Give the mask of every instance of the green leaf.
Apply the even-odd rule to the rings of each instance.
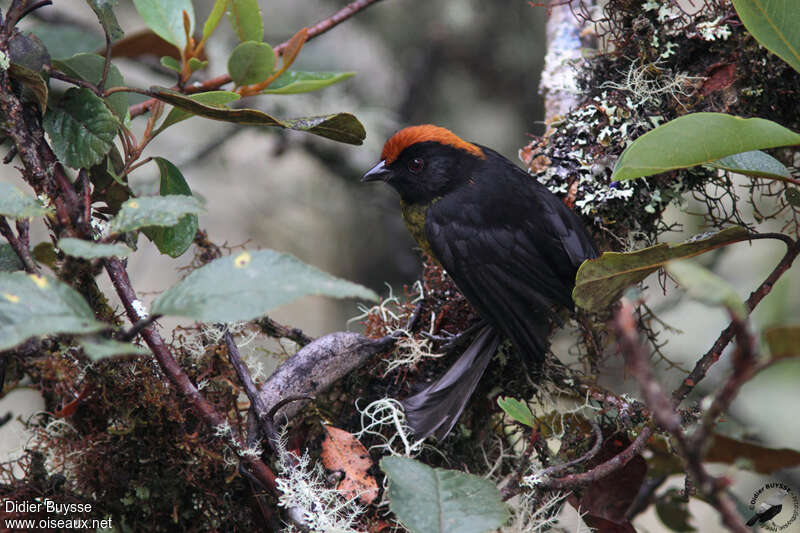
[[[216,120],[235,123],[275,127],[279,127],[304,131],[341,142],[360,145],[366,135],[363,125],[352,115],[348,113],[343,113],[314,117],[281,120],[255,109],[232,109],[222,106],[217,107],[205,105],[186,96],[166,88],[152,87],[149,92],[152,96],[196,115]]]
[[[112,233],[121,233],[149,226],[174,226],[187,214],[197,214],[203,211],[203,207],[197,199],[191,196],[177,195],[133,198],[123,203],[116,217],[111,222],[108,230]]]
[[[0,272],[0,350],[9,349],[35,336],[59,333],[87,333],[104,329],[106,325],[95,320],[93,312],[79,293],[61,281],[37,275],[30,275],[20,272]]]
[[[390,479],[388,493],[391,510],[405,527],[414,533],[483,533],[497,529],[507,520],[508,514],[498,490],[490,480],[454,470],[435,469],[409,458],[397,457],[384,457],[379,464]]]
[[[272,47],[267,43],[252,41],[246,41],[241,43],[234,49],[229,58],[227,67],[232,80],[238,85],[249,85],[258,83],[265,80],[273,71],[276,58]]]
[[[756,177],[766,177],[784,181],[791,178],[789,170],[779,161],[773,157],[761,151],[756,150],[732,155],[719,159],[708,164],[709,166],[726,170],[745,175]]]
[[[112,41],[117,40],[123,37],[124,33],[119,24],[113,11],[117,1],[115,0],[87,0],[87,2],[97,16],[102,26]]]
[[[0,244],[0,272],[13,272],[25,269],[23,264],[9,243],[4,242]]]
[[[22,66],[14,63],[10,67],[8,71],[12,78],[18,81],[31,91],[36,99],[36,100],[43,115],[47,107],[48,93],[48,88],[47,84],[43,78],[39,73]]]
[[[90,338],[79,339],[79,343],[88,357],[94,361],[118,355],[149,355],[150,351],[146,347],[140,346],[125,342],[120,342],[112,339],[98,338],[88,339]]]
[[[185,11],[188,15],[190,23],[189,34],[192,35],[194,30],[194,13],[192,0],[133,0],[135,6],[146,25],[162,38],[175,46],[180,50],[184,50],[186,46],[186,34],[184,26],[183,12]]]
[[[661,521],[670,531],[674,531],[680,533],[688,533],[697,530],[689,524],[690,519],[692,518],[688,508],[688,499],[683,497],[677,489],[669,489],[666,493],[657,498],[655,504],[655,509],[658,516]]]
[[[88,89],[82,88],[70,88],[64,94],[57,109],[49,108],[45,116],[43,126],[51,139],[54,151],[62,162],[75,169],[91,167],[100,162],[113,146],[113,140],[120,125],[118,121],[101,99]]]
[[[626,148],[615,165],[612,180],[624,180],[656,174],[670,170],[690,167],[709,163],[730,155],[761,149],[800,144],[800,135],[774,122],[758,118],[746,119],[720,113],[694,113],[677,118],[642,135]]]
[[[10,183],[0,182],[0,215],[11,217],[17,219],[26,219],[43,216],[53,210],[44,206],[36,198],[25,195],[25,193]]]
[[[787,188],[785,192],[785,198],[787,202],[791,205],[795,207],[800,207],[800,189],[794,188]]]
[[[747,315],[747,309],[732,285],[707,269],[691,261],[671,261],[664,266],[667,272],[686,290],[690,297],[707,304],[724,306],[740,319],[744,319]]]
[[[29,32],[18,32],[13,34],[7,44],[8,50],[8,56],[12,64],[17,64],[35,72],[40,72],[47,65],[51,63],[50,55],[44,44],[40,41],[36,35]]]
[[[241,41],[254,41],[261,42],[263,39],[263,23],[260,9],[258,4],[258,0],[231,0],[229,6],[228,17],[234,31]]]
[[[535,423],[532,412],[526,403],[520,401],[513,398],[507,397],[504,398],[500,397],[497,402],[501,409],[510,417],[518,422],[530,427],[534,427]]]
[[[209,62],[208,60],[204,61],[199,60],[198,58],[193,57],[188,60],[188,64],[189,68],[192,73],[204,68],[208,66]]]
[[[240,99],[240,94],[227,91],[210,91],[187,96],[189,99],[207,106],[216,107],[226,109],[225,104]],[[156,131],[156,135],[170,126],[194,116],[194,113],[178,107],[173,107],[161,125]]]
[[[112,244],[98,243],[75,238],[63,238],[58,241],[57,246],[60,249],[66,254],[75,257],[87,259],[92,259],[110,257],[125,257],[133,251],[129,247],[123,244]]]
[[[272,82],[267,89],[261,92],[263,94],[295,94],[316,91],[354,76],[355,72],[316,72],[294,71],[287,71]]]
[[[200,321],[228,322],[253,319],[274,308],[306,295],[322,295],[340,298],[358,298],[377,301],[377,295],[368,288],[330,275],[302,262],[290,255],[270,250],[260,250],[217,259],[193,272],[163,293],[153,302],[152,313],[184,316]]]
[[[53,61],[53,66],[68,75],[95,84],[100,82],[104,68],[104,58],[98,54],[80,53],[66,59]],[[111,95],[105,99],[108,106],[120,120],[124,120],[128,110],[128,94],[124,92],[119,92]],[[124,80],[118,68],[111,62],[104,89],[125,86]]]
[[[797,8],[796,0],[733,0],[733,4],[743,24],[759,43],[792,66],[796,71],[800,72],[800,13]]]
[[[174,258],[179,257],[188,249],[194,240],[199,225],[197,214],[188,214],[181,218],[176,225],[169,227],[160,227],[144,228],[143,232],[156,245],[160,252]],[[160,192],[160,196],[177,195],[193,196],[190,188],[178,168],[166,159],[159,157],[153,158],[159,167],[160,175]]]
[[[700,235],[684,243],[672,244],[663,243],[640,250],[625,253],[605,252],[598,258],[583,262],[577,272],[575,287],[573,291],[573,300],[577,306],[592,311],[600,311],[613,303],[626,288],[641,281],[669,261],[692,257],[722,246],[749,239],[749,233],[743,228],[737,226],[726,229],[717,233]]]
[[[104,43],[103,39],[80,28],[73,26],[69,26],[63,23],[59,24],[51,24],[37,21],[36,25],[32,27],[31,32],[36,35],[45,46],[53,58],[68,58],[78,53],[91,51],[100,48]]]
[[[206,39],[211,35],[218,25],[228,6],[229,0],[216,0],[210,14],[203,26],[202,39]]]
[[[768,346],[770,351],[770,357],[772,360],[800,356],[800,326],[794,325],[792,326],[778,326],[767,329],[763,332],[764,339]]]
[[[181,72],[181,65],[179,61],[169,56],[164,56],[160,58],[160,64],[164,67],[179,73]]]

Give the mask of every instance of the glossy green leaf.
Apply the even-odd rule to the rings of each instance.
[[[769,348],[771,359],[781,359],[791,357],[800,357],[800,326],[794,325],[792,326],[778,326],[767,329],[763,332],[764,339]]]
[[[183,11],[188,14],[190,23],[189,34],[192,35],[194,30],[194,13],[192,0],[133,0],[135,7],[147,26],[163,39],[176,46],[180,51],[186,47],[186,32],[184,26]]]
[[[500,397],[497,401],[500,408],[510,417],[518,422],[530,427],[534,427],[535,423],[533,415],[527,404],[511,397]]]
[[[93,332],[103,329],[107,326],[95,320],[92,310],[79,293],[61,281],[43,276],[26,274],[22,272],[0,272],[0,350],[9,349],[35,336],[59,333],[82,333]]]
[[[606,308],[618,298],[626,288],[641,281],[669,261],[692,257],[723,246],[749,239],[748,230],[737,226],[726,229],[717,233],[700,235],[684,243],[670,244],[664,243],[636,251],[623,253],[615,252],[605,252],[598,258],[583,262],[577,272],[575,287],[573,291],[573,300],[577,306],[592,311],[599,311]]]
[[[732,155],[720,159],[707,164],[710,166],[749,176],[758,177],[765,177],[774,179],[784,181],[792,177],[788,169],[779,161],[773,157],[761,151],[757,150]]]
[[[402,524],[413,533],[485,533],[499,528],[508,518],[507,510],[494,483],[488,479],[454,470],[433,468],[409,458],[399,457],[384,457],[379,464],[389,478],[388,496],[391,510]]]
[[[249,85],[258,83],[265,80],[273,71],[276,57],[272,47],[267,43],[252,41],[246,41],[239,44],[230,55],[227,66],[229,75],[237,85]]]
[[[256,109],[232,109],[221,106],[217,107],[205,105],[186,96],[166,88],[152,87],[149,93],[154,97],[197,115],[216,120],[235,123],[275,127],[279,127],[304,131],[341,142],[358,145],[362,143],[366,135],[363,125],[352,115],[348,113],[340,113],[322,116],[291,119],[278,119]]]
[[[225,104],[240,99],[240,94],[227,91],[210,91],[187,96],[194,101],[207,106],[224,108]],[[159,133],[168,127],[191,117],[195,114],[179,107],[174,106],[155,133]]]
[[[112,339],[98,338],[84,338],[78,341],[85,353],[89,358],[95,361],[114,356],[121,355],[150,355],[149,349],[145,347],[125,342],[120,342]]]
[[[747,310],[743,302],[732,285],[709,270],[691,261],[672,261],[665,264],[666,270],[692,298],[707,304],[717,306],[724,306],[742,320],[747,316]]]
[[[119,24],[113,10],[117,3],[117,0],[87,0],[87,2],[95,13],[105,31],[112,41],[117,40],[123,37],[124,33]]]
[[[368,288],[330,275],[302,262],[290,255],[270,250],[240,252],[234,256],[220,258],[194,271],[181,281],[164,292],[153,303],[151,313],[182,316],[201,321],[228,322],[253,319],[274,308],[306,295],[322,295],[340,298],[358,298],[377,301],[377,295]]]
[[[168,56],[164,56],[160,58],[160,64],[165,67],[178,73],[182,71],[180,61],[172,57]]]
[[[671,170],[706,164],[731,155],[755,150],[800,144],[800,135],[774,122],[758,118],[746,119],[720,113],[694,113],[677,118],[642,135],[626,148],[616,163],[612,177],[613,180],[626,180],[661,173]]]
[[[177,195],[133,198],[123,203],[115,218],[111,222],[108,230],[112,233],[121,233],[151,226],[175,226],[186,214],[198,214],[203,211],[203,207],[197,199],[191,196]]]
[[[186,214],[174,226],[166,227],[160,227],[144,228],[143,232],[156,245],[160,252],[174,258],[178,257],[184,253],[193,242],[199,226],[197,214]],[[153,159],[157,163],[160,173],[160,188],[159,192],[160,196],[177,195],[193,196],[190,188],[179,169],[169,161],[159,156]]]
[[[747,29],[756,39],[763,46],[784,60],[800,73],[800,13],[796,0],[732,0],[741,21]]]
[[[258,0],[230,0],[228,14],[229,20],[234,31],[241,41],[254,41],[261,42],[263,39],[263,23],[260,9],[258,4]]]
[[[101,99],[88,89],[82,88],[70,88],[64,94],[57,109],[49,108],[45,116],[43,125],[51,139],[53,150],[62,162],[75,169],[91,167],[99,163],[111,149],[120,123]]]
[[[48,95],[48,88],[47,84],[40,73],[36,72],[17,64],[12,64],[8,70],[9,75],[19,82],[28,89],[29,89],[34,96],[43,115],[47,107]]]
[[[6,242],[0,242],[0,272],[13,272],[25,269],[23,264],[10,244]]]
[[[16,219],[25,219],[43,216],[53,210],[44,206],[40,201],[33,197],[27,195],[22,191],[10,183],[0,182],[0,215],[10,217]]]
[[[93,242],[75,238],[62,238],[57,242],[57,247],[70,256],[86,259],[91,259],[111,257],[125,257],[133,251],[127,246],[119,243],[111,244]]]
[[[295,94],[316,91],[347,79],[355,75],[355,72],[316,72],[294,71],[287,71],[272,82],[266,90],[262,91],[262,94]]]
[[[53,66],[68,75],[95,84],[100,82],[104,68],[104,58],[98,54],[80,53],[66,59],[53,61]],[[128,94],[124,92],[119,92],[111,95],[104,100],[119,119],[124,119],[128,110]],[[118,68],[111,62],[105,85],[105,89],[124,86],[125,82]]]
[[[68,58],[78,53],[94,51],[104,45],[103,39],[80,28],[62,23],[58,24],[51,24],[37,21],[31,30],[43,43],[54,59]]]
[[[214,32],[226,11],[230,0],[216,0],[210,14],[209,15],[203,26],[202,38],[206,39]]]

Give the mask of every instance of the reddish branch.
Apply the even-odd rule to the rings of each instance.
[[[721,515],[722,521],[729,530],[739,533],[745,533],[749,531],[736,510],[735,504],[725,489],[729,483],[726,478],[715,478],[707,472],[702,463],[703,451],[707,443],[705,437],[710,434],[710,430],[701,424],[700,429],[703,439],[688,438],[681,425],[681,419],[674,409],[672,403],[659,383],[651,373],[648,362],[648,354],[641,342],[636,323],[633,304],[628,300],[623,298],[614,320],[613,325],[619,346],[628,367],[639,383],[645,402],[650,409],[656,422],[671,435],[679,454],[685,460],[687,472],[700,492]],[[741,350],[745,352],[737,360],[743,363],[741,368],[737,370],[718,394],[713,403],[717,405],[715,412],[722,412],[730,403],[748,371],[745,367],[752,366],[754,360],[753,353],[746,347],[753,344],[745,341]],[[734,328],[739,327],[740,334],[744,330],[742,321],[736,321]],[[709,427],[715,423],[716,417],[707,423]]]
[[[381,0],[355,0],[328,18],[321,21],[309,28],[307,40],[308,41],[326,32],[366,8]],[[215,90],[232,81],[228,74],[224,74],[205,81],[185,87],[184,92],[190,94]],[[148,111],[156,103],[156,99],[153,98],[129,107],[131,119]],[[289,44],[288,40],[274,47],[275,53],[279,55],[283,54]],[[177,85],[174,89],[180,89]]]
[[[207,424],[213,428],[220,428],[230,425],[227,419],[220,415],[210,403],[203,397],[175,359],[155,328],[151,325],[141,331],[141,335],[171,382],[191,403],[196,414]],[[137,298],[125,268],[119,259],[111,259],[106,262],[106,270],[122,302],[130,321],[136,323],[143,318],[134,307]],[[260,460],[241,453],[246,447],[242,439],[231,431],[230,437],[234,442],[234,448],[240,459],[249,466],[253,475],[260,483],[274,494],[278,494],[274,474],[269,467]]]
[[[736,330],[736,326],[733,321],[722,332],[712,347],[698,361],[688,377],[684,379],[680,387],[673,392],[672,399],[675,405],[680,403],[706,375],[709,369],[720,357],[723,351],[734,337]],[[756,307],[771,290],[780,277],[791,267],[794,261],[800,253],[800,240],[795,242],[785,235],[781,235],[782,239],[786,243],[788,248],[783,258],[768,276],[748,298],[745,303],[748,313],[753,311]]]

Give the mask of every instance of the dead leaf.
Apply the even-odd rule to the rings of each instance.
[[[350,499],[356,497],[366,504],[370,504],[375,500],[378,494],[378,486],[374,477],[367,472],[374,465],[367,450],[353,435],[346,431],[332,426],[323,425],[326,435],[322,445],[321,461],[326,469],[343,472],[344,477],[336,488]]]
[[[763,474],[770,474],[781,469],[794,467],[800,464],[800,452],[787,448],[776,449],[753,443],[738,440],[715,433],[713,443],[704,457],[704,462],[715,462],[731,464],[740,458],[748,460],[752,466],[751,470]]]

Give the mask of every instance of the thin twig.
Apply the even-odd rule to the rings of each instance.
[[[0,216],[0,233],[8,242],[22,263],[26,272],[33,274],[38,272],[38,268],[31,257],[27,242],[27,222],[25,222],[23,227],[25,232],[24,238],[15,236],[9,224],[4,216]],[[16,227],[20,230],[20,223]]]
[[[380,0],[356,0],[322,21],[309,28],[307,41],[319,36]],[[205,92],[218,89],[232,81],[228,74],[224,74],[200,83],[187,86],[184,92],[191,93]],[[157,100],[152,98],[129,108],[131,119],[148,111]],[[282,55],[290,42],[288,40],[274,47],[275,54]],[[172,89],[179,90],[177,86]]]
[[[105,52],[103,72],[98,86],[99,91],[103,91],[108,77],[111,61],[111,55],[112,41],[104,24],[103,29],[106,43],[105,44]]]
[[[735,327],[732,322],[722,331],[712,347],[698,360],[690,374],[673,393],[672,398],[675,405],[680,403],[706,375],[709,369],[720,357],[723,351],[735,335]],[[783,236],[788,248],[783,258],[768,276],[748,298],[745,303],[748,313],[753,311],[756,307],[771,290],[780,277],[787,271],[800,253],[800,240],[794,241],[787,237]]]
[[[155,328],[148,326],[141,331],[142,337],[155,356],[165,373],[172,383],[191,403],[196,414],[208,425],[213,428],[229,427],[228,420],[217,412],[215,408],[204,398],[174,358]],[[119,259],[113,258],[105,262],[106,270],[130,320],[135,323],[142,319],[133,303],[138,301],[125,268]],[[231,430],[229,437],[235,444],[234,448],[242,461],[248,464],[253,475],[258,479],[260,484],[277,495],[278,491],[274,472],[260,459],[241,453],[245,449],[244,440]]]
[[[255,321],[256,325],[261,329],[262,333],[274,338],[285,338],[290,340],[303,347],[314,341],[314,338],[307,335],[301,330],[297,328],[285,326],[275,321],[267,316],[265,316]]]

